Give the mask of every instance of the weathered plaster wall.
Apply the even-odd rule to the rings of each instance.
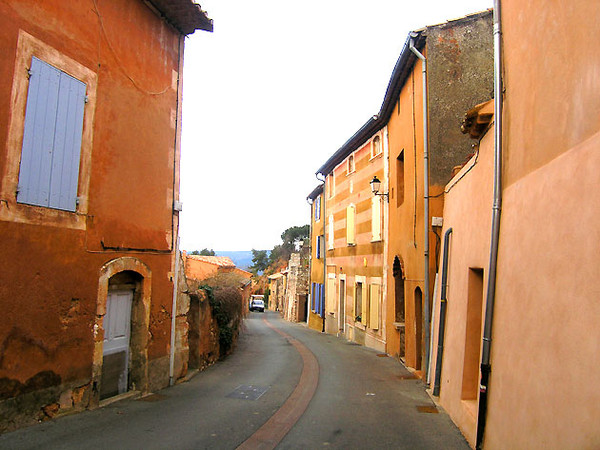
[[[387,347],[387,353],[400,356],[400,327],[394,326],[396,298],[392,263],[397,256],[401,262],[404,285],[405,319],[404,362],[408,366],[421,372],[424,359],[423,330],[426,324],[417,324],[419,309],[424,312],[424,306],[418,299],[424,292],[424,220],[430,225],[432,216],[443,216],[443,188],[451,177],[452,168],[465,162],[473,152],[471,140],[460,133],[460,124],[466,111],[476,104],[489,99],[493,88],[493,63],[491,13],[485,13],[474,17],[426,28],[427,39],[424,53],[428,60],[429,154],[429,218],[424,219],[423,157],[423,91],[421,62],[417,61],[400,94],[398,102],[388,124],[390,147],[390,212],[388,258]],[[429,225],[429,262],[430,293],[432,298],[437,262],[436,236]]]
[[[92,3],[80,2],[11,0],[0,3],[0,107],[0,170],[5,184],[7,172],[14,171],[14,161],[6,157],[16,150],[20,154],[22,131],[16,140],[8,141],[8,131],[23,121],[24,109],[14,110],[13,75],[21,76],[27,68],[16,65],[19,34],[24,31],[50,49],[64,61],[73,61],[96,76],[94,121],[87,124],[84,133],[90,135],[89,170],[80,174],[80,186],[89,185],[89,191],[80,214],[60,213],[44,208],[17,204],[13,193],[3,189],[0,201],[0,247],[4,250],[0,265],[0,302],[5,312],[0,318],[0,407],[4,430],[36,420],[35,412],[56,409],[59,413],[71,407],[87,407],[88,397],[97,398],[97,386],[82,390],[92,379],[94,347],[93,326],[97,318],[98,287],[101,268],[108,261],[133,254],[119,249],[136,248],[134,253],[152,272],[152,297],[147,334],[148,385],[151,389],[166,386],[168,379],[168,355],[172,293],[171,268],[173,220],[172,208],[174,183],[176,139],[178,135],[177,76],[180,66],[180,36],[140,1],[122,0],[98,3],[101,21]],[[29,391],[29,396],[14,396]]]
[[[460,126],[466,111],[478,104],[491,98],[493,87],[493,55],[492,10],[479,15],[471,16],[459,21],[453,21],[437,26],[427,28],[427,60],[429,99],[429,140],[431,148],[430,171],[431,184],[444,185],[449,181],[452,168],[465,162],[468,158],[472,142],[469,136],[461,133]]]

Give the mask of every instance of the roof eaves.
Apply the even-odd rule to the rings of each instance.
[[[213,32],[213,21],[208,17],[206,12],[202,10],[200,5],[190,0],[142,0],[158,13],[169,23],[175,27],[178,31],[184,35],[188,35],[194,33],[196,29]]]
[[[410,41],[414,39],[414,46],[420,50],[424,47],[426,39],[424,30],[420,30],[409,33],[403,48],[394,68],[384,98],[382,105],[378,114],[372,117],[317,170],[316,174],[327,175],[350,154],[359,148],[369,139],[386,125],[390,117],[399,96],[401,90],[409,76],[417,58],[410,49]]]
[[[319,184],[307,197],[307,201],[309,199],[313,200],[319,195],[323,192],[323,184]]]

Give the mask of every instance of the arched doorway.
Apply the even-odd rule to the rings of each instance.
[[[399,351],[398,355],[401,359],[405,359],[405,305],[404,276],[402,264],[399,257],[395,256],[393,264],[394,289],[395,303],[395,312],[394,321],[399,325],[396,325],[399,332]]]
[[[151,270],[137,258],[125,257],[110,261],[101,268],[100,272],[96,318],[94,328],[93,393],[92,403],[96,404],[101,400],[131,390],[147,391],[148,379],[148,333],[151,297]]]
[[[420,370],[421,368],[422,354],[423,332],[423,301],[421,288],[417,287],[414,294],[415,308],[415,347],[415,369]]]

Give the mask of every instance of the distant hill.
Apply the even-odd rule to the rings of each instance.
[[[252,251],[215,251],[217,256],[225,256],[231,258],[237,267],[241,269],[246,270],[252,265]]]

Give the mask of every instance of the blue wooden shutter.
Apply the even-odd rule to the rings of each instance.
[[[76,205],[86,86],[82,82],[38,59],[33,56],[26,109],[17,202],[71,211],[76,211]]]

